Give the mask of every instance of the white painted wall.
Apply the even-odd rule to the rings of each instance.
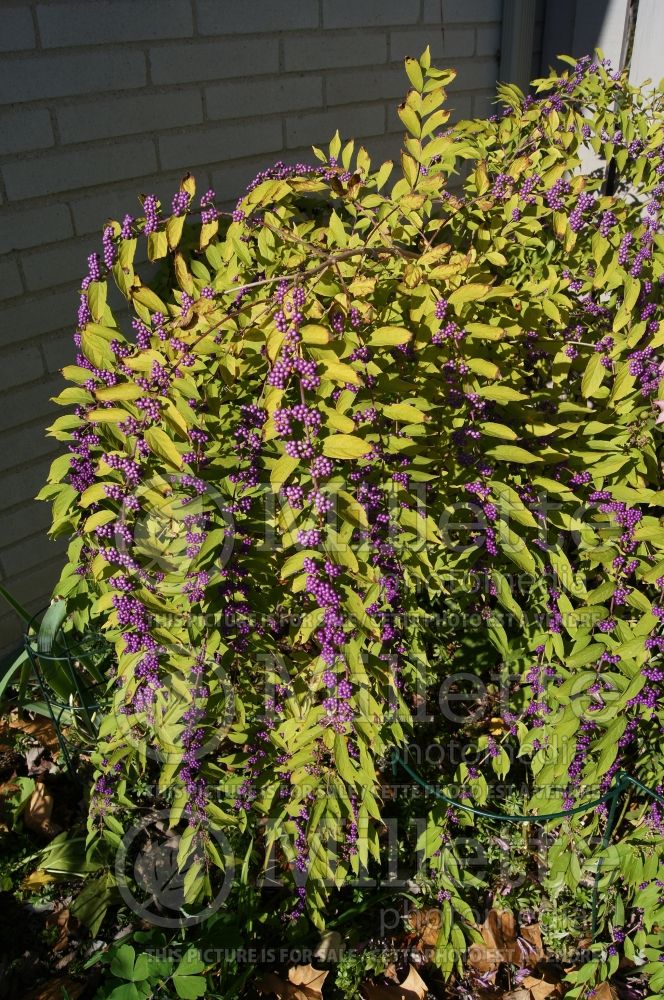
[[[639,4],[630,70],[630,82],[641,86],[648,77],[656,87],[664,75],[664,0],[640,0]]]

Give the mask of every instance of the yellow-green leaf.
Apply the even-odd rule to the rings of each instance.
[[[593,396],[602,383],[606,370],[601,363],[601,354],[597,353],[593,353],[587,365],[583,376],[581,388],[584,397],[589,398]]]
[[[161,428],[157,427],[150,427],[145,432],[144,436],[150,450],[169,464],[177,468],[182,466],[182,458],[175,444]]]
[[[395,346],[404,344],[408,342],[412,339],[412,332],[402,327],[385,326],[376,329],[371,333],[367,344],[374,347],[383,346]]]
[[[459,306],[468,302],[478,300],[484,297],[489,291],[492,286],[482,283],[468,283],[456,289],[449,297],[449,304],[454,307]]]
[[[117,423],[128,418],[128,413],[123,409],[115,407],[104,408],[94,409],[87,413],[87,420],[93,423]]]
[[[95,395],[99,400],[106,401],[129,401],[137,399],[145,393],[137,384],[131,382],[127,382],[114,386],[106,387],[95,390]]]
[[[347,434],[334,434],[326,437],[323,441],[323,454],[330,458],[349,459],[358,458],[368,454],[371,449],[371,445],[362,439],[356,436]]]
[[[507,461],[523,464],[535,463],[541,461],[541,458],[533,455],[523,448],[513,445],[499,445],[487,452],[498,460]]]
[[[383,408],[383,414],[390,419],[411,423],[422,423],[427,419],[424,413],[416,407],[407,403],[394,403]]]
[[[360,375],[350,366],[341,362],[325,361],[324,363],[325,367],[323,376],[334,381],[356,385],[363,384]]]

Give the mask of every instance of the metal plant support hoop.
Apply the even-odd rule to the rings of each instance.
[[[617,772],[609,789],[601,796],[571,808],[544,814],[515,814],[499,813],[471,806],[450,797],[421,777],[407,761],[407,750],[395,751],[392,756],[392,768],[395,775],[400,766],[426,793],[454,807],[483,818],[517,824],[526,823],[543,823],[584,813],[609,802],[609,808],[600,850],[603,851],[608,847],[613,830],[617,806],[621,796],[630,785],[664,806],[664,797],[632,776],[621,770]],[[598,924],[599,882],[603,865],[601,856],[598,860],[593,884],[591,908],[592,929],[591,934],[593,940],[597,938]]]
[[[68,730],[75,727],[78,733],[82,730],[74,724],[81,719],[86,736],[92,741],[97,736],[98,724],[95,715],[102,706],[98,696],[104,685],[102,680],[89,685],[83,678],[80,663],[85,645],[81,643],[69,644],[66,632],[59,625],[50,642],[45,642],[42,630],[45,615],[51,609],[42,609],[28,623],[24,637],[24,645],[42,697],[55,731],[62,756],[68,773],[73,780],[77,780],[74,758],[81,744],[69,739]],[[49,682],[49,669],[55,671],[56,665],[61,678],[65,678],[77,700],[64,701],[55,691]],[[71,724],[63,723],[64,715],[70,715]]]

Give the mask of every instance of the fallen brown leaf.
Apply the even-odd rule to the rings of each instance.
[[[20,768],[24,761],[24,756],[10,747],[4,746],[0,748],[0,775],[7,776],[14,774]]]
[[[559,985],[550,983],[542,979],[532,976],[527,976],[523,981],[522,985],[529,990],[533,1000],[545,1000],[553,993],[560,993]]]
[[[69,996],[71,1000],[75,1000],[82,995],[88,986],[88,983],[73,979],[68,976],[53,979],[48,983],[36,988],[28,994],[24,995],[23,1000],[62,1000],[62,996]]]
[[[0,799],[4,798],[8,798],[16,793],[19,789],[19,785],[15,783],[15,781],[11,780],[0,784]]]
[[[503,994],[503,1000],[531,1000],[531,995],[529,989],[520,989]]]
[[[260,993],[267,994],[273,994],[280,1000],[322,1000],[322,986],[329,972],[315,969],[311,964],[304,966],[295,966],[288,970],[288,982],[276,974],[269,972],[263,975],[257,986]]]
[[[46,927],[54,927],[58,929],[58,936],[53,945],[51,946],[53,951],[61,951],[66,947],[69,941],[70,932],[78,925],[76,918],[71,915],[68,907],[65,907],[49,915],[45,922]]]
[[[51,721],[47,719],[39,717],[35,719],[19,718],[18,715],[12,715],[9,721],[9,725],[11,729],[18,730],[30,736],[39,742],[47,749],[54,751],[59,749],[59,745],[55,729]]]
[[[437,942],[441,924],[441,910],[434,908],[430,908],[423,910],[416,910],[411,913],[409,917],[409,921],[419,939],[417,943],[418,948],[435,947]]]
[[[295,1000],[308,1000],[308,998],[322,998],[322,987],[325,980],[328,975],[327,971],[315,969],[311,964],[305,965],[295,966],[289,969],[288,975],[290,984],[296,988],[292,995]]]
[[[278,997],[283,996],[288,986],[281,978],[274,973],[265,972],[257,983],[257,988],[258,992],[264,995],[273,994]]]
[[[345,949],[341,934],[337,931],[326,931],[323,934],[317,948],[313,954],[313,957],[320,961],[335,962],[339,962],[344,953]]]
[[[365,1000],[424,1000],[429,988],[419,975],[415,967],[411,965],[406,979],[402,983],[378,984],[365,983],[361,987],[361,991]]]
[[[30,799],[22,814],[23,821],[26,828],[45,838],[51,839],[61,832],[60,827],[51,821],[54,802],[53,797],[43,783],[37,783]]]
[[[491,909],[480,929],[484,944],[473,944],[469,950],[468,963],[475,970],[481,972],[488,972],[496,970],[502,962],[521,965],[521,952],[517,940],[517,927],[515,918],[511,911]]]
[[[525,965],[530,965],[542,960],[545,956],[540,927],[536,922],[535,924],[522,926],[520,928],[519,935],[528,946],[523,949],[524,953],[524,957],[528,960],[522,963]]]
[[[596,987],[594,995],[594,1000],[616,1000],[618,994],[608,982],[605,982]]]

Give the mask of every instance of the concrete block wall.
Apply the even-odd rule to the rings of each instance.
[[[326,142],[338,126],[343,135],[363,140],[374,158],[397,154],[402,129],[394,108],[409,87],[400,63],[429,44],[437,63],[457,67],[459,76],[449,95],[457,118],[489,113],[497,75],[502,0],[77,0],[4,0],[0,21],[0,389],[2,393],[3,446],[0,450],[0,581],[32,611],[44,605],[59,571],[63,547],[46,539],[47,505],[33,501],[60,446],[43,435],[56,410],[48,400],[63,387],[58,370],[73,359],[72,335],[77,303],[76,289],[106,219],[138,210],[137,192],[153,192],[168,202],[181,176],[191,167],[202,190],[212,185],[222,201],[234,200],[257,171],[277,160],[310,159],[309,145]],[[21,623],[0,603],[0,653],[18,643]]]

